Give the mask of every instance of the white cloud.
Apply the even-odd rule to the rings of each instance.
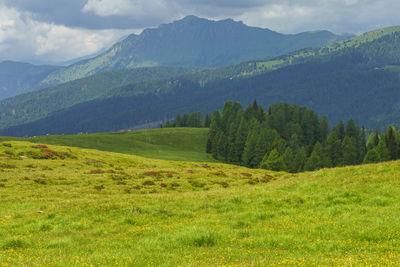
[[[122,36],[131,33],[133,30],[92,30],[73,28],[69,28],[65,26],[35,21],[30,15],[0,5],[0,60],[6,60],[4,59],[27,61],[37,61],[58,62],[95,53],[103,48],[111,45]]]
[[[345,32],[359,33],[391,25],[400,25],[400,17],[398,13],[400,6],[400,0],[245,0],[87,0],[57,0],[57,5],[54,1],[44,0],[0,0],[0,60],[6,59],[21,60],[62,61],[90,54],[110,45],[123,36],[131,32],[137,32],[129,29],[152,27],[178,19],[190,14],[213,19],[220,19],[231,18],[242,21],[246,24],[270,29],[286,33],[295,33],[303,31],[325,29],[338,33]]]
[[[269,28],[280,32],[291,33],[310,30],[325,29],[339,33],[344,32],[349,32],[360,33],[382,27],[400,24],[400,17],[396,14],[400,7],[400,1],[396,0],[384,0],[380,1],[372,0],[330,0],[322,1],[310,0],[270,0],[262,7],[245,9],[240,15],[235,17],[250,25]]]

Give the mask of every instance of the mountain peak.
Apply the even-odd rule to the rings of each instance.
[[[115,44],[111,49],[91,60],[71,65],[65,73],[59,72],[45,80],[45,84],[63,83],[73,79],[82,78],[103,71],[125,68],[157,66],[217,67],[230,65],[246,61],[260,59],[280,55],[306,47],[319,47],[330,44],[336,35],[321,32],[285,35],[266,29],[248,26],[242,22],[231,19],[215,20],[190,15],[168,24],[163,24],[156,28],[145,29],[140,35],[131,35],[124,40]]]
[[[194,15],[189,15],[180,20],[183,21],[191,21],[202,20],[202,18],[200,18]]]

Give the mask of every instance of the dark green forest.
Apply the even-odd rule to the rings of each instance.
[[[400,134],[392,125],[381,135],[378,131],[368,134],[366,130],[356,124],[353,120],[348,120],[345,124],[342,120],[330,130],[328,118],[324,116],[320,116],[310,109],[284,103],[272,104],[266,112],[256,101],[245,109],[237,102],[227,101],[224,106],[222,111],[215,111],[212,115],[208,114],[203,118],[199,112],[177,116],[173,122],[167,122],[166,127],[210,127],[206,150],[216,159],[229,163],[254,168],[262,168],[293,173],[305,171],[311,171],[324,168],[379,162],[400,159]]]

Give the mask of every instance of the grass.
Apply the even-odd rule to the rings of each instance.
[[[399,265],[400,261],[400,161],[374,165],[329,169],[296,175],[251,169],[216,163],[200,163],[157,160],[128,155],[86,149],[52,146],[39,146],[33,143],[12,141],[0,146],[0,252],[0,266],[91,266],[254,266],[277,265],[330,266]]]
[[[22,139],[9,137],[0,137],[0,141],[15,140],[24,140],[32,142],[77,147],[97,149],[99,150],[129,154],[158,159],[180,160],[204,162],[208,162],[213,161],[212,157],[205,152],[208,130],[204,128],[166,128],[162,129],[156,129],[109,133],[74,135],[67,135],[63,136],[59,135],[43,136]]]

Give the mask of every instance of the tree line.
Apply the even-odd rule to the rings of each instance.
[[[244,109],[239,102],[227,101],[221,111],[217,110],[212,114],[207,114],[204,119],[201,113],[197,112],[190,114],[178,115],[172,123],[167,121],[168,127],[210,127],[206,149],[207,153],[211,153],[214,158],[224,162],[254,168],[261,168],[279,171],[285,171],[293,173],[305,171],[311,171],[324,168],[379,162],[400,159],[400,132],[390,125],[385,132],[379,135],[378,131],[368,134],[364,128],[359,126],[351,119],[345,123],[341,121],[330,130],[328,118],[324,116],[320,116],[310,109],[284,103],[279,103],[269,106],[268,110],[264,111],[263,107],[256,102]]]

